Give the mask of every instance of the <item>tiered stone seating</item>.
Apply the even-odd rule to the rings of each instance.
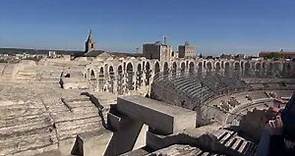
[[[1,120],[0,123],[0,135],[1,133],[0,142],[0,155],[26,155],[26,151],[40,148],[39,151],[46,151],[57,148],[57,141],[56,134],[53,127],[53,122],[43,105],[41,105],[34,101],[29,101],[25,102],[21,101],[0,101],[0,109],[2,113],[0,115]]]
[[[213,133],[217,138],[218,144],[222,144],[223,145],[227,148],[232,150],[241,155],[250,156],[255,155],[256,149],[256,144],[239,136],[236,132],[224,129],[220,129]],[[152,153],[148,154],[148,156],[155,156],[162,155],[177,156],[181,155],[188,156],[219,156],[226,155],[226,151],[223,151],[223,153],[216,153],[212,150],[208,149],[204,150],[198,147],[195,147],[188,145],[175,144],[156,151]]]
[[[254,143],[239,136],[238,135],[236,132],[224,129],[221,129],[214,133],[213,133],[218,139],[218,141],[222,144],[223,144],[227,147],[233,149],[237,151],[243,155],[254,155],[256,150],[256,146]]]
[[[100,129],[102,124],[99,115],[98,110],[95,106],[94,104],[89,101],[89,98],[85,97],[86,98],[68,99],[64,99],[64,105],[69,109],[66,111],[61,112],[53,115],[53,118],[55,122],[55,124],[57,128],[58,140],[62,140],[70,138],[75,138],[78,133],[84,132],[95,131]]]

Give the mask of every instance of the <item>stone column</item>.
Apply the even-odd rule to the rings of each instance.
[[[118,79],[117,81],[118,75],[114,75],[113,84],[113,92],[114,94],[118,94],[117,89],[117,83]]]

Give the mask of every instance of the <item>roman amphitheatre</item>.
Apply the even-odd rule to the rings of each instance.
[[[167,51],[168,55],[163,58],[161,53],[158,59],[141,56],[117,55],[113,53],[93,51],[89,50],[83,55],[54,58],[46,57],[38,61],[22,60],[16,63],[0,63],[0,136],[0,155],[59,155],[63,156],[72,155],[83,155],[87,156],[98,155],[112,156],[113,155],[150,156],[165,155],[170,156],[187,155],[255,155],[262,128],[266,120],[270,119],[269,108],[275,105],[275,98],[289,99],[295,88],[295,62],[285,59],[274,60],[266,59],[255,59],[187,58],[180,58]],[[98,52],[96,56],[92,56],[94,52]],[[90,49],[94,48],[91,44]]]

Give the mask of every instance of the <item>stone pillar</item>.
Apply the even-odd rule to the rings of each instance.
[[[136,76],[137,78],[136,74],[137,76],[137,71],[134,71],[132,77],[132,81],[133,91],[137,90],[136,89]]]
[[[117,89],[117,85],[118,81],[117,83],[118,79],[117,81],[118,75],[114,75],[113,84],[113,92],[114,94],[118,94]]]

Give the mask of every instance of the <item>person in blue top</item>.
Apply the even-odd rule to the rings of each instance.
[[[295,155],[295,148],[291,146],[291,148],[286,146],[285,141],[286,140],[293,142],[295,142],[295,93],[294,91],[289,101],[287,102],[280,99],[276,99],[276,102],[284,104],[287,106],[283,109],[276,109],[274,108],[273,110],[276,114],[274,119],[270,120],[269,120],[264,129],[261,136],[257,151],[257,156],[291,156]]]

